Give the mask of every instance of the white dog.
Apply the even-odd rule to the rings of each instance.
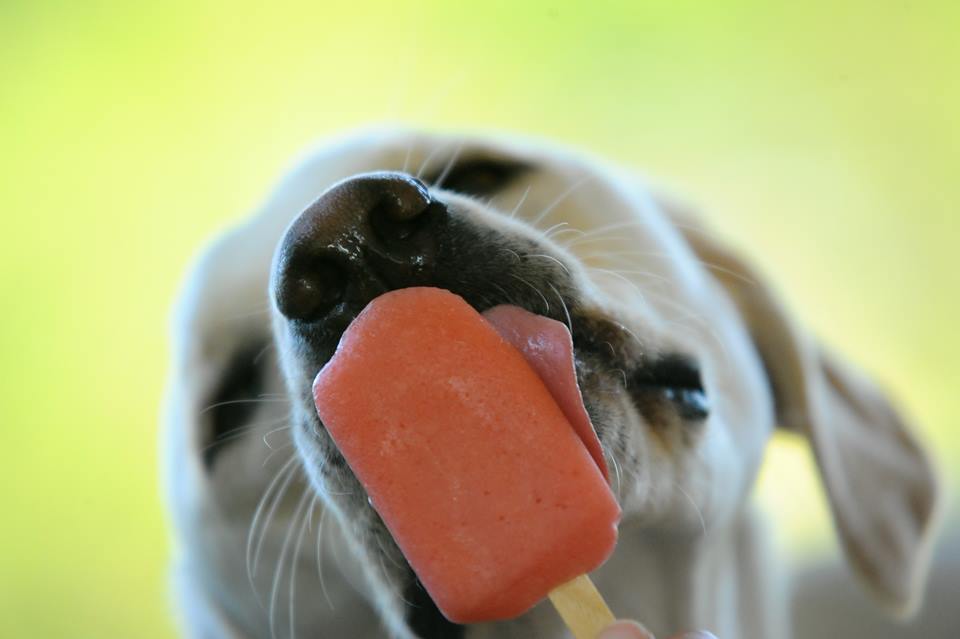
[[[479,310],[507,302],[565,322],[572,330],[579,384],[611,470],[611,485],[624,511],[616,554],[592,576],[618,616],[640,619],[656,634],[705,627],[724,639],[772,639],[789,636],[784,588],[748,498],[768,440],[777,426],[804,436],[814,452],[845,556],[874,596],[895,613],[911,610],[922,588],[937,498],[936,481],[923,451],[880,391],[799,328],[758,274],[675,204],[651,194],[632,174],[559,148],[508,139],[372,130],[336,141],[309,156],[282,184],[254,216],[213,243],[191,271],[175,316],[173,372],[169,395],[166,478],[178,545],[175,579],[185,629],[195,638],[338,637],[566,637],[558,616],[543,603],[516,620],[459,627],[443,619],[417,580],[315,414],[310,385],[349,321],[374,297],[388,290],[415,285],[441,286],[460,295]]]

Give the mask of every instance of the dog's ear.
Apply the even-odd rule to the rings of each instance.
[[[877,599],[894,613],[905,616],[913,611],[923,589],[938,501],[938,483],[930,461],[888,399],[869,380],[824,351],[808,334],[799,328],[758,273],[716,238],[685,220],[677,226],[695,252],[730,295],[748,327],[766,369],[774,397],[779,426],[802,434],[810,442],[828,499],[836,529],[849,562]]]

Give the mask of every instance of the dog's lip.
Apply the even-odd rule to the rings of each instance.
[[[558,321],[512,305],[499,305],[483,311],[482,315],[504,340],[520,352],[551,394],[573,429],[605,477],[609,480],[609,476],[600,442],[585,407],[577,380],[574,361],[572,336],[566,325]]]

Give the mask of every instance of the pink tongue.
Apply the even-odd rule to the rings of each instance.
[[[521,352],[529,364],[540,377],[605,477],[609,478],[600,443],[586,411],[576,379],[571,336],[566,326],[558,321],[532,313],[516,306],[502,305],[484,311],[482,315],[508,343]]]

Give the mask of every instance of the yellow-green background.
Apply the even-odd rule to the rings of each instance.
[[[168,546],[157,476],[157,415],[166,366],[166,316],[184,265],[208,236],[251,208],[295,156],[325,134],[372,122],[398,120],[437,126],[498,127],[557,138],[644,168],[706,207],[713,222],[764,265],[806,321],[832,344],[884,380],[921,424],[946,470],[960,462],[960,440],[957,436],[960,286],[957,265],[960,132],[960,3],[811,1],[799,3],[593,2],[576,5],[505,2],[442,3],[48,2],[9,0],[0,3],[0,463],[0,637],[171,637],[164,573]],[[831,549],[828,522],[802,445],[779,443],[762,479],[761,496],[780,516],[784,541],[802,553]]]

